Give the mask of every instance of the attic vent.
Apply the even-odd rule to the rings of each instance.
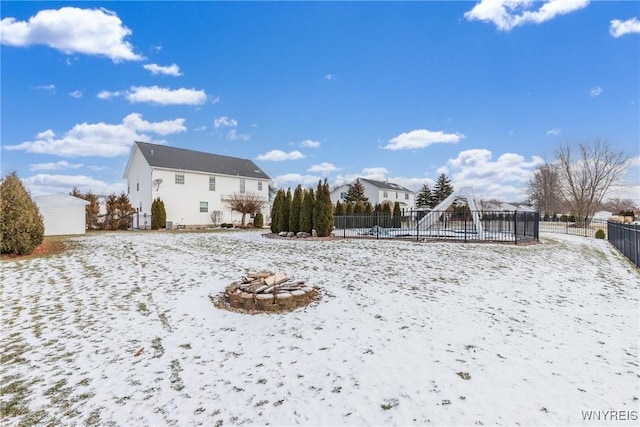
[[[150,154],[152,157],[154,154],[153,149],[151,149]]]

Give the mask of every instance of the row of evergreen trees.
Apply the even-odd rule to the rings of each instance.
[[[83,199],[89,202],[85,209],[86,217],[86,224],[88,229],[119,230],[125,230],[131,227],[131,217],[136,211],[131,204],[128,196],[124,191],[118,195],[114,193],[108,195],[105,203],[106,209],[106,213],[101,216],[98,196],[89,191],[85,193],[80,192],[75,186],[68,194]]]
[[[424,183],[416,198],[416,207],[426,207],[433,208],[435,207],[453,193],[454,188],[449,179],[443,172],[438,178],[432,190]]]
[[[271,229],[272,233],[287,232],[297,233],[302,232],[311,233],[314,228],[319,238],[329,236],[333,229],[333,208],[330,197],[330,189],[326,178],[323,182],[319,180],[315,193],[313,188],[303,189],[301,185],[297,186],[292,194],[290,188],[286,191],[279,189],[274,200],[271,212]]]

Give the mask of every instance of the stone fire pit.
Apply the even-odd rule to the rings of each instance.
[[[238,281],[231,283],[219,298],[216,305],[221,306],[227,305],[233,309],[250,312],[262,311],[266,312],[287,311],[307,305],[317,299],[319,295],[316,289],[307,286],[305,282],[292,280],[283,272],[260,271],[258,272],[248,273]]]

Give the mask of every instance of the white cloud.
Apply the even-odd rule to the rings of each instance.
[[[56,88],[54,84],[51,84],[47,85],[35,86],[34,89],[46,91],[48,92],[55,93]]]
[[[240,133],[235,129],[231,129],[228,133],[227,136],[228,140],[233,141],[237,140],[246,141],[250,139],[252,135],[248,134],[244,134]]]
[[[237,120],[230,118],[226,116],[222,116],[214,119],[214,128],[235,127],[239,124],[238,123]]]
[[[299,151],[294,151],[287,153],[283,151],[279,150],[272,150],[268,152],[257,156],[257,160],[266,161],[276,161],[295,160],[307,157]]]
[[[8,150],[21,150],[32,153],[51,154],[66,157],[94,156],[99,157],[114,157],[128,154],[133,140],[161,143],[165,141],[155,141],[148,135],[141,132],[149,132],[159,135],[166,135],[184,132],[188,129],[184,125],[185,119],[181,118],[157,122],[150,122],[143,120],[141,115],[137,113],[131,113],[123,119],[122,124],[109,124],[101,122],[92,124],[86,123],[77,124],[58,139],[52,129],[39,133],[34,141],[27,141],[17,145],[4,146]]]
[[[618,38],[622,36],[627,34],[640,33],[640,21],[636,17],[623,21],[616,19],[610,21],[610,33],[613,37]]]
[[[332,81],[334,79],[334,75],[332,74],[327,74],[324,76],[325,80]]]
[[[69,96],[70,96],[78,99],[83,97],[83,92],[79,90],[75,90],[71,92],[70,91]]]
[[[121,182],[112,184],[83,175],[66,175],[44,174],[36,174],[36,175],[22,179],[23,182],[33,196],[60,192],[68,194],[75,186],[82,192],[90,191],[99,195],[104,195],[126,191],[126,184]]]
[[[78,163],[72,163],[65,161],[60,161],[56,162],[42,163],[34,164],[30,165],[29,170],[32,171],[53,171],[71,169],[78,169],[84,167],[84,164]]]
[[[509,31],[515,27],[529,23],[539,24],[551,20],[557,16],[567,14],[581,9],[585,7],[589,4],[589,0],[549,0],[542,2],[534,2],[530,0],[482,0],[469,11],[464,14],[465,18],[470,21],[475,20],[493,23],[500,31]],[[542,3],[537,9],[532,10],[532,6],[537,6]]]
[[[596,97],[602,94],[605,91],[600,87],[595,87],[590,90],[590,97]]]
[[[561,129],[557,128],[555,128],[548,130],[546,133],[546,135],[557,135],[561,133]]]
[[[215,104],[219,103],[221,99],[220,96],[215,96],[217,97],[211,98],[210,102],[213,104]]]
[[[199,132],[203,131],[207,129],[207,127],[203,125],[204,126],[200,126],[193,129],[194,132]]]
[[[313,186],[317,184],[322,178],[321,176],[309,175],[304,175],[293,173],[277,176],[274,180],[275,186],[280,188],[287,187],[297,186],[297,184],[301,184],[304,186]]]
[[[4,18],[0,23],[0,36],[2,44],[19,47],[42,44],[68,54],[76,53],[108,57],[115,62],[127,60],[140,60],[144,58],[135,53],[131,44],[124,39],[133,33],[123,23],[116,14],[103,8],[99,9],[83,9],[72,7],[64,7],[57,10],[41,10],[27,21],[18,21],[13,17]]]
[[[430,145],[438,143],[456,143],[466,137],[462,134],[457,133],[453,134],[447,134],[441,131],[431,131],[424,129],[420,129],[418,130],[414,130],[407,133],[403,133],[391,139],[387,145],[381,148],[391,150],[414,149],[424,148]]]
[[[201,105],[205,103],[207,98],[205,91],[201,90],[182,88],[173,90],[156,86],[146,87],[140,87],[134,86],[127,92],[126,97],[131,103],[143,103],[143,102],[161,105]]]
[[[312,148],[317,148],[321,146],[320,142],[308,139],[301,142],[300,145],[301,147]]]
[[[174,63],[169,66],[161,66],[154,63],[148,64],[143,65],[143,68],[149,71],[154,75],[160,74],[174,76],[179,76],[184,75],[180,71],[180,69],[178,65]]]
[[[121,96],[121,92],[117,91],[113,92],[102,90],[97,94],[97,98],[105,100]]]
[[[486,199],[495,198],[506,201],[519,201],[525,198],[525,186],[534,170],[545,162],[541,157],[533,156],[529,161],[521,155],[513,153],[504,153],[494,161],[492,152],[486,149],[472,149],[460,152],[456,158],[448,160],[446,168],[440,168],[439,173],[451,173],[450,177],[455,188],[459,189],[469,187],[474,191],[475,195]]]
[[[364,168],[360,173],[343,175],[338,175],[334,182],[337,187],[344,184],[350,184],[358,178],[362,178],[375,180],[384,181],[389,172],[386,168],[382,167],[373,167],[371,168]]]
[[[319,173],[323,175],[326,175],[332,172],[334,172],[339,170],[341,170],[334,165],[334,164],[326,162],[315,165],[313,165],[307,169],[307,172],[310,172]]]

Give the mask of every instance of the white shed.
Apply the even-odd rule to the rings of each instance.
[[[85,234],[86,230],[86,222],[85,207],[89,202],[79,198],[63,193],[55,193],[32,198],[38,207],[43,220],[45,229],[44,236],[61,235],[70,235]]]

